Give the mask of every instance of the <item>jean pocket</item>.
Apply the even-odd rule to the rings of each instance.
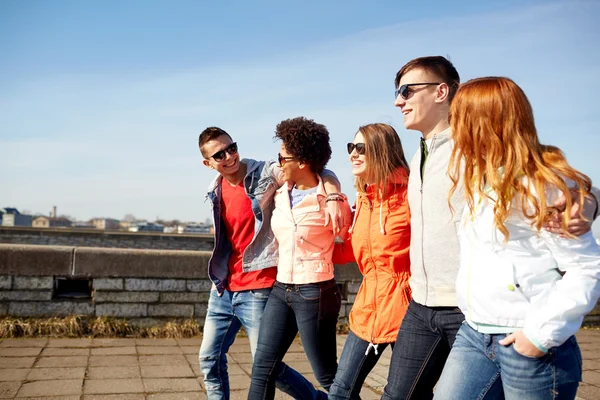
[[[258,289],[250,290],[250,294],[254,297],[258,299],[264,300],[268,299],[272,289],[270,288],[265,288],[261,289]]]
[[[316,284],[307,284],[305,285],[301,285],[298,290],[299,294],[302,299],[312,301],[319,300],[319,299],[321,295],[321,288]]]
[[[540,362],[545,360],[546,358],[550,356],[551,353],[549,352],[539,357],[525,355],[516,350],[514,343],[510,346],[510,347],[517,356],[522,357],[529,360],[540,361]]]

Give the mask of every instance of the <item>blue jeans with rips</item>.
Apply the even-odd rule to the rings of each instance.
[[[428,400],[433,398],[433,389],[441,374],[457,333],[464,319],[462,312],[457,307],[431,307],[425,306],[412,300],[410,303],[399,330],[396,342],[391,358],[387,384],[381,400],[402,399]]]
[[[574,335],[560,346],[550,349],[546,355],[538,358],[524,356],[517,352],[512,345],[508,346],[499,345],[498,341],[506,338],[507,334],[481,334],[465,322],[458,333],[435,392],[435,400],[503,399],[512,400],[532,400],[561,399],[570,400],[575,399],[578,386],[582,376],[582,360],[580,351]]]
[[[271,293],[264,312],[252,372],[252,380],[248,400],[273,399],[275,394],[275,366],[282,360],[299,331],[303,347],[315,376],[322,387],[327,391],[331,385],[337,371],[336,328],[341,302],[341,295],[335,279],[322,282],[296,285],[276,282]]]
[[[272,288],[234,292],[226,290],[220,297],[216,290],[211,290],[204,328],[203,338],[199,354],[200,369],[204,377],[204,383],[209,400],[227,400],[231,397],[226,354],[233,343],[240,328],[244,326],[249,338],[251,352],[253,357],[256,350],[260,325],[264,309]],[[297,399],[307,399],[318,398],[319,393],[312,384],[296,371],[280,362],[276,367],[276,384],[278,388],[290,396]]]

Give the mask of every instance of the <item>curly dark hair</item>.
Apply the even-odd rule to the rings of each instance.
[[[329,140],[329,133],[327,129],[324,125],[317,123],[313,120],[302,117],[290,119],[282,121],[277,125],[274,139],[281,139],[287,151],[300,162],[308,165],[314,173],[321,173],[329,160],[331,156],[332,152]]]

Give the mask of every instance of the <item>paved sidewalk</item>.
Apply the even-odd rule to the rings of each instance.
[[[197,355],[201,339],[8,339],[0,340],[0,399],[24,398],[74,400],[97,400],[120,399],[129,400],[206,399],[198,367]],[[577,336],[583,353],[584,375],[578,398],[586,400],[600,399],[600,330],[581,330]],[[245,399],[250,382],[251,360],[247,338],[238,338],[228,354],[232,399]],[[391,351],[388,347],[375,368],[367,379],[361,393],[363,399],[379,399],[386,381]],[[284,360],[316,384],[308,362],[300,344],[295,342]],[[338,357],[347,337],[341,334],[338,338]],[[276,399],[287,399],[282,393],[278,392]]]

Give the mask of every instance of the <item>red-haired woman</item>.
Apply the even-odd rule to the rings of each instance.
[[[562,225],[565,232],[574,204],[582,205],[591,188],[590,179],[570,166],[559,148],[540,144],[535,127],[532,108],[522,89],[508,78],[489,77],[471,80],[460,87],[451,106],[451,125],[455,144],[449,167],[449,173],[454,183],[449,195],[464,181],[465,210],[454,210],[463,214],[459,230],[461,261],[456,288],[459,305],[466,319],[458,333],[436,390],[435,399],[574,399],[581,379],[581,354],[574,335],[580,327],[585,314],[594,307],[600,295],[600,250],[591,232],[579,237],[562,237],[541,229],[550,214],[555,212],[551,205],[564,193],[579,192],[575,202],[567,195]]]

